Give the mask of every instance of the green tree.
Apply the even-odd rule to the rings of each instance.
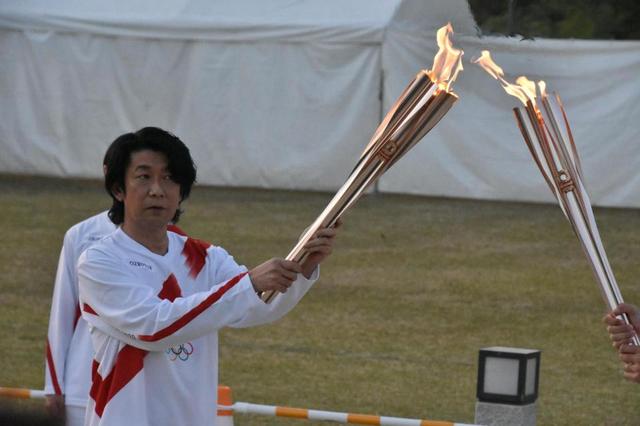
[[[493,33],[514,35],[518,34],[527,37],[601,39],[640,39],[640,0],[565,0],[560,2],[552,0],[469,0],[470,5],[479,26],[484,33]]]

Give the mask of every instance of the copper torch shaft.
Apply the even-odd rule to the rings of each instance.
[[[458,98],[453,94],[439,89],[425,70],[417,74],[394,104],[374,133],[348,178],[323,211],[303,234],[286,258],[298,262],[303,261],[306,255],[305,245],[319,229],[331,226],[353,205],[370,185],[374,182],[391,166],[433,128],[453,105]],[[276,293],[272,291],[263,293],[262,298],[265,302],[270,302]]]
[[[604,249],[587,192],[582,182],[582,174],[577,151],[575,147],[566,115],[558,97],[556,97],[558,104],[549,101],[547,97],[543,96],[543,113],[536,108],[532,102],[527,102],[524,115],[520,108],[514,108],[515,117],[521,132],[530,152],[548,185],[558,200],[563,212],[569,221],[588,259],[606,305],[611,310],[624,301]],[[556,111],[562,112],[566,130],[562,128],[556,118]],[[640,339],[634,335],[633,343],[640,347]],[[625,323],[631,324],[626,314],[621,317]]]

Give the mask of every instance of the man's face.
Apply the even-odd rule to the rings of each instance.
[[[145,227],[152,226],[165,226],[172,220],[180,204],[180,185],[172,180],[165,155],[159,152],[148,150],[143,150],[132,153],[130,163],[125,173],[125,191],[117,191],[115,195],[118,200],[124,202],[124,224],[129,225],[136,225]]]

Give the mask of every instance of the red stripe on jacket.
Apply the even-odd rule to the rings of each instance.
[[[76,306],[74,321],[74,331],[77,326],[79,320],[81,316],[81,313],[80,306],[78,303]]]
[[[160,299],[164,300],[168,300],[172,302],[177,298],[182,296],[181,289],[177,280],[173,274],[170,274],[163,284],[162,290],[157,295]]]
[[[172,224],[170,224],[167,226],[167,230],[175,233],[182,236],[187,236],[187,234],[180,228],[176,225]]]
[[[185,256],[185,263],[190,269],[189,275],[193,278],[196,278],[206,263],[207,249],[212,245],[204,241],[188,237],[185,243],[182,251],[182,255]]]
[[[99,363],[94,360],[92,368],[92,386],[90,390],[90,396],[95,402],[95,411],[98,416],[101,417],[108,402],[127,384],[143,369],[143,361],[148,352],[138,348],[126,344],[119,352],[117,356],[116,361],[110,373],[103,379],[98,372]]]
[[[89,305],[85,303],[83,306],[83,311],[88,313],[91,314],[98,316],[98,315],[93,308]]]
[[[46,346],[46,357],[54,390],[56,395],[62,395],[61,388],[58,381],[54,363],[52,355],[48,338],[47,337]]]
[[[231,279],[197,306],[191,310],[167,327],[151,335],[142,335],[137,337],[143,341],[149,341],[151,342],[160,340],[174,333],[185,326],[224,295],[227,291],[234,287],[248,272],[244,272]]]

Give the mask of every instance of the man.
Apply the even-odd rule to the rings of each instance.
[[[108,211],[104,211],[73,226],[65,233],[55,280],[46,345],[45,378],[46,405],[50,416],[66,418],[66,426],[79,426],[84,424],[85,413],[91,380],[91,368],[93,357],[93,351],[87,323],[81,318],[78,300],[78,280],[76,270],[76,264],[81,253],[100,239],[116,230],[116,225],[108,218]],[[120,141],[115,141],[108,148],[103,159],[103,172],[106,173],[106,168]],[[171,231],[182,233],[179,228],[172,226]]]
[[[213,424],[216,418],[218,349],[217,331],[224,326],[245,327],[275,321],[294,307],[318,277],[318,266],[331,252],[336,229],[321,229],[306,246],[309,254],[301,264],[279,259],[272,259],[250,270],[237,264],[225,250],[194,239],[167,232],[167,223],[179,219],[181,202],[189,196],[196,174],[189,150],[177,137],[157,128],[145,128],[119,137],[119,147],[107,165],[105,186],[114,201],[108,217],[120,228],[83,252],[78,264],[82,314],[92,328],[91,334],[95,355],[92,370],[92,383],[86,417],[86,425],[152,425],[173,424],[198,425]],[[282,293],[269,305],[259,299],[259,293],[272,290]]]
[[[619,356],[624,365],[624,370],[623,374],[626,379],[633,382],[640,383],[640,347],[636,346],[632,344],[632,337],[640,334],[640,310],[635,306],[630,304],[622,303],[615,308],[614,310],[604,317],[604,321],[607,325],[607,331],[608,331],[614,347],[618,350]],[[625,323],[616,317],[627,314],[631,324]]]
[[[81,253],[91,245],[116,229],[105,211],[73,226],[65,234],[57,269],[51,308],[46,347],[45,378],[46,405],[50,414],[55,417],[66,417],[66,425],[71,426],[83,425],[91,375],[92,350],[88,327],[85,321],[81,319],[78,301],[78,287],[76,264]],[[114,143],[107,149],[103,162],[103,172],[115,148]]]
[[[70,228],[65,235],[57,271],[50,315],[46,349],[45,380],[46,404],[49,412],[56,417],[66,417],[67,426],[83,425],[89,387],[92,351],[90,338],[86,322],[80,318],[80,311],[78,307],[78,289],[75,263],[85,249],[96,241],[115,230],[115,226],[108,218],[106,211],[88,219]]]

